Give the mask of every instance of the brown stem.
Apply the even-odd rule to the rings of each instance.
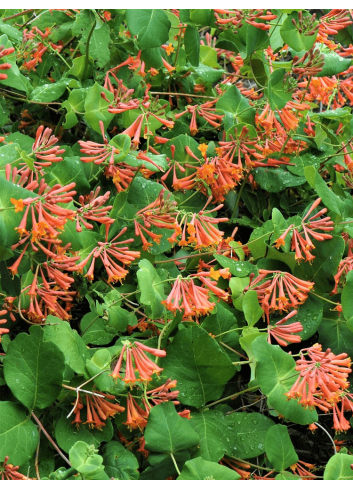
[[[39,458],[40,440],[41,428],[39,428],[39,441],[36,449],[35,462],[35,467],[36,475],[38,480],[41,480],[40,477],[38,462],[39,464]]]
[[[239,352],[235,350],[225,343],[224,342],[220,342],[221,346],[222,345],[233,352],[246,359],[247,360],[249,360],[249,358]]]
[[[20,16],[25,15],[28,13],[32,12],[36,9],[28,9],[26,10],[25,10],[10,16],[2,19],[5,22],[9,20]]]
[[[180,257],[166,260],[160,261],[156,261],[153,263],[158,264],[172,262],[176,261],[180,261],[185,259],[197,257],[202,256],[215,254],[211,251],[208,252],[200,253],[201,254],[189,255]],[[225,251],[233,249],[234,248],[229,247],[228,249],[222,249],[222,252]],[[246,245],[241,245],[244,246]]]
[[[195,98],[199,98],[216,99],[217,97],[202,95],[189,94],[185,93],[171,92],[149,92],[153,95],[163,95],[186,96]]]
[[[35,420],[38,425],[38,426],[43,432],[49,441],[53,446],[58,453],[69,466],[71,467],[71,463],[70,462],[65,455],[64,455],[45,429],[40,421],[34,413],[33,411],[31,414],[31,415]]]

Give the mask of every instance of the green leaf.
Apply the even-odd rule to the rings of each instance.
[[[137,9],[133,10],[129,9],[126,12],[126,18],[129,31],[134,35],[138,35],[138,42],[140,47],[144,49],[160,47],[163,44],[168,41],[169,35],[169,31],[171,24],[165,12],[161,9]]]
[[[200,438],[199,447],[194,456],[200,456],[205,460],[213,462],[218,462],[224,455],[230,442],[230,438],[234,435],[228,433],[228,416],[225,418],[221,412],[208,410],[200,413],[193,413],[190,422],[192,427],[199,436]]]
[[[265,440],[265,448],[267,456],[275,470],[280,472],[299,461],[298,458],[290,438],[287,427],[282,425],[274,425],[268,431]]]
[[[254,326],[263,315],[263,310],[260,306],[258,300],[256,291],[249,290],[245,293],[242,304],[244,315],[249,327]]]
[[[340,57],[336,52],[331,50],[323,44],[317,43],[315,48],[319,49],[322,54],[324,54],[324,65],[321,71],[316,75],[319,77],[333,76],[343,72],[349,68],[352,64],[352,60],[348,58]]]
[[[235,261],[235,260],[222,255],[214,255],[214,257],[220,265],[224,268],[229,268],[230,273],[236,277],[245,277],[256,271],[256,267],[252,264],[248,262],[244,261]]]
[[[199,65],[200,49],[200,40],[199,33],[196,27],[190,26],[192,25],[187,25],[184,35],[184,43],[187,59],[190,63],[192,65],[197,67]]]
[[[322,301],[314,296],[310,295],[307,299],[304,304],[300,305],[297,310],[298,312],[293,320],[301,323],[303,327],[303,331],[299,333],[302,340],[306,340],[315,334],[319,327],[322,321],[323,315],[323,305]]]
[[[186,462],[181,473],[177,479],[178,480],[239,480],[240,478],[239,474],[235,471],[227,467],[220,465],[216,463],[204,460],[202,457],[198,457]]]
[[[110,51],[109,46],[111,42],[110,33],[110,29],[107,23],[103,23],[99,26],[97,22],[93,30],[89,45],[89,54],[93,59],[96,65],[100,68],[104,68],[106,64],[110,61]]]
[[[204,26],[208,26],[211,24],[212,16],[213,14],[211,9],[190,9],[190,21],[196,24]]]
[[[83,475],[85,479],[91,479],[98,474],[104,470],[104,466],[102,465],[103,459],[100,455],[96,454],[97,450],[93,447],[82,441],[77,441],[69,451],[69,459],[71,463],[71,466]]]
[[[84,315],[81,320],[80,325],[80,330],[82,334],[82,339],[87,346],[87,344],[100,345],[106,345],[110,343],[115,336],[115,332],[108,331],[109,328],[107,322],[103,319],[95,312],[91,312]]]
[[[68,84],[70,83],[70,79],[62,79],[57,82],[46,84],[36,87],[31,93],[31,100],[37,102],[51,102],[56,100],[61,97],[64,93]]]
[[[65,417],[60,418],[55,427],[55,438],[59,447],[67,453],[68,453],[74,444],[78,441],[82,441],[90,445],[94,445],[96,449],[104,441],[110,441],[113,436],[113,426],[109,418],[106,420],[102,430],[94,429],[93,430],[89,429],[85,423],[81,424],[79,431],[72,423],[74,416],[69,419]]]
[[[266,333],[262,333],[256,328],[252,328],[245,327],[243,330],[242,335],[239,340],[240,345],[246,353],[249,359],[252,363],[250,365],[251,375],[250,382],[258,384],[255,378],[256,362],[255,356],[252,348],[255,338],[260,337],[267,337]]]
[[[276,475],[275,480],[302,480],[300,476],[295,475],[292,473],[285,471],[281,473]]]
[[[337,453],[331,457],[326,466],[324,473],[324,480],[353,480],[353,471],[351,467],[353,460],[353,455],[343,454]]]
[[[122,444],[116,441],[111,441],[104,445],[102,452],[103,460],[105,466],[105,470],[109,477],[121,480],[136,480],[140,477],[138,472],[139,464],[134,454],[130,451],[124,448]]]
[[[216,104],[216,108],[230,114],[228,128],[235,123],[244,122],[248,123],[252,125],[254,124],[255,109],[250,106],[248,99],[241,95],[241,94],[237,87],[233,85],[219,98]]]
[[[39,439],[38,430],[23,407],[16,403],[8,401],[4,401],[0,403],[0,460],[3,461],[9,455],[9,463],[16,465],[21,465],[30,459],[37,447]]]
[[[290,101],[292,97],[292,92],[285,89],[284,80],[286,73],[286,69],[277,69],[272,72],[268,80],[268,84],[265,90],[265,94],[268,98],[272,110],[284,109],[286,103]]]
[[[194,66],[194,70],[201,79],[206,82],[210,83],[214,83],[221,79],[223,75],[223,70],[214,68],[206,65],[200,62],[198,66]]]
[[[294,383],[298,373],[295,369],[296,364],[292,356],[285,352],[278,346],[268,344],[266,337],[258,337],[252,343],[252,349],[257,362],[256,371],[256,378],[260,385],[262,391],[268,398],[268,403],[281,414],[292,422],[304,425],[317,421],[317,414],[315,410],[312,411],[304,408],[296,400],[292,399],[288,400],[285,395],[290,389]]]
[[[71,68],[68,70],[67,75],[71,75],[75,77],[81,81],[83,81],[83,77],[85,76],[86,66],[86,55],[82,55],[84,56],[79,56],[73,59]],[[69,100],[71,96],[75,91],[74,89],[70,94],[69,99],[67,100]],[[81,91],[86,91],[86,89],[78,89]],[[88,74],[86,71],[86,75]]]
[[[95,384],[99,390],[110,393],[116,395],[120,394],[121,392],[125,390],[125,383],[119,379],[115,382],[111,376],[112,355],[109,350],[105,348],[106,349],[101,349],[95,352],[91,359],[86,361],[86,366],[89,373],[91,377],[96,376],[99,372],[103,372],[95,378]]]
[[[8,347],[7,354],[4,360],[4,373],[7,384],[16,398],[30,410],[34,409],[35,407],[42,408],[48,407],[57,397],[61,390],[65,366],[65,359],[63,354],[56,344],[50,341],[44,341],[44,332],[39,325],[30,327],[30,335],[23,333],[18,334]]]
[[[44,329],[44,341],[50,341],[56,344],[65,356],[65,363],[71,367],[76,373],[82,375],[86,373],[87,371],[85,366],[86,360],[90,358],[89,352],[84,342],[77,332],[70,327],[69,323],[54,316],[48,315]]]
[[[10,199],[13,198],[17,200],[35,196],[36,194],[8,181],[4,178],[0,176],[0,186],[1,190],[0,197],[0,219],[0,245],[6,248],[11,246],[19,241],[19,235],[16,231],[15,228],[19,226],[23,216],[22,212],[15,213],[15,206],[11,203]],[[18,153],[17,158],[20,157]]]
[[[263,50],[269,46],[269,37],[268,32],[249,24],[248,23],[246,33],[246,57],[248,57],[252,54],[257,50]]]
[[[32,88],[30,83],[25,76],[21,74],[18,67],[16,63],[16,57],[17,55],[16,50],[11,54],[1,58],[1,63],[9,63],[12,67],[6,71],[7,78],[3,80],[0,80],[0,87],[3,86],[14,88],[21,91],[28,93]],[[7,39],[9,38],[5,34],[0,36],[0,44],[6,48],[13,47],[11,42]]]
[[[284,43],[289,45],[293,49],[296,51],[306,51],[310,50],[314,43],[316,39],[317,35],[316,33],[310,36],[304,34],[300,34],[298,30],[295,26],[292,21],[293,19],[298,23],[299,20],[297,12],[294,12],[286,17],[280,30],[281,36]]]
[[[161,360],[161,365],[164,369],[164,374],[168,377],[178,379],[179,400],[185,404],[196,407],[202,407],[209,401],[218,399],[222,394],[224,387],[227,382],[235,373],[235,369],[228,357],[221,349],[217,342],[202,329],[196,326],[179,331],[175,336],[172,343],[167,349],[167,355]]]
[[[236,412],[225,417],[228,427],[227,434],[230,438],[229,448],[227,452],[229,455],[243,459],[250,459],[262,455],[265,451],[265,440],[267,432],[275,423],[269,418],[259,413],[255,413]]]
[[[339,315],[337,311],[324,312],[324,316],[319,327],[319,341],[322,345],[324,349],[330,348],[335,354],[339,354],[345,352],[351,357],[353,357],[352,330],[348,327],[347,322]]]
[[[175,455],[176,453],[196,446],[199,441],[199,437],[192,427],[189,420],[178,415],[172,402],[166,402],[153,407],[150,412],[147,425],[145,432],[146,449],[153,453],[153,455],[160,455],[159,460],[169,458],[171,454]],[[150,452],[150,461],[152,454]]]
[[[119,150],[119,154],[115,155],[114,156],[114,162],[118,162],[123,161],[129,153],[131,144],[131,139],[128,135],[124,134],[120,134],[113,137],[110,142],[111,145]]]
[[[255,179],[256,183],[258,183],[260,187],[268,192],[276,193],[281,192],[287,188],[299,186],[306,182],[304,177],[294,175],[290,172],[281,168],[267,168],[263,167],[255,170]]]
[[[302,279],[315,282],[315,286],[314,289],[316,293],[326,293],[334,288],[334,275],[336,274],[338,266],[341,260],[344,249],[344,242],[341,236],[335,236],[331,239],[323,241],[315,241],[315,249],[313,252],[315,258],[312,264],[305,262],[297,265],[294,270],[294,275]]]
[[[152,315],[151,317],[155,319],[162,316],[164,308],[161,302],[166,299],[166,295],[164,292],[164,286],[163,279],[159,274],[151,263],[146,258],[139,261],[139,269],[136,274],[140,291],[141,291],[140,302],[150,308]]]
[[[200,45],[200,62],[207,66],[214,68],[220,68],[218,61],[217,55],[217,51],[212,47],[204,45]]]
[[[75,182],[76,184],[75,190],[80,193],[84,194],[90,190],[90,186],[85,176],[84,171],[84,167],[85,163],[81,162],[78,156],[67,156],[62,161],[55,164],[50,168],[50,172],[46,176],[46,180],[49,185],[53,185],[59,183],[63,186]]]
[[[233,304],[235,308],[241,311],[243,310],[242,304],[244,296],[244,289],[249,285],[250,279],[247,277],[233,277],[229,282],[229,286],[232,292],[232,296]]]
[[[143,208],[154,201],[158,196],[164,187],[156,182],[139,177],[136,177],[130,187],[128,195],[128,201],[132,204],[139,208]],[[156,170],[156,168],[153,169]]]
[[[109,105],[109,103],[101,97],[101,93],[104,92],[108,100],[113,101],[113,95],[112,93],[96,83],[87,91],[87,93],[84,106],[85,110],[84,118],[87,124],[94,130],[100,134],[101,132],[99,124],[99,120],[104,123],[104,127],[107,128],[114,116],[114,114],[109,113],[107,109]]]
[[[353,317],[353,270],[350,270],[346,277],[346,282],[344,288],[343,288],[341,297],[342,311],[344,316],[347,320]]]
[[[65,123],[63,125],[64,129],[69,129],[78,123],[78,118],[75,113],[84,113],[84,104],[87,92],[87,89],[75,89],[71,91],[71,92],[67,100],[62,103],[62,107],[64,107],[67,111]]]
[[[22,34],[20,30],[9,24],[4,23],[3,20],[0,20],[0,32],[1,34],[5,34],[10,39],[15,42],[20,43],[22,42]]]
[[[223,342],[232,348],[237,349],[239,344],[239,335],[237,331],[235,331],[237,328],[237,321],[235,317],[229,309],[228,311],[223,304],[219,303],[217,307],[216,313],[206,317],[202,323],[202,327],[208,332],[216,336],[216,342]],[[225,350],[227,354],[231,354],[230,353],[229,349]]]
[[[318,195],[322,200],[323,204],[330,210],[335,212],[336,214],[341,215],[343,208],[343,203],[328,187],[325,182],[322,178],[317,171],[314,166],[307,166],[304,170],[305,177],[310,186],[316,191]]]

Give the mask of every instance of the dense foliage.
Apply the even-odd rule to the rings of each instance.
[[[0,479],[247,479],[353,479],[351,359],[353,355],[353,78],[353,12],[348,10],[315,11],[295,10],[0,10],[0,341]]]

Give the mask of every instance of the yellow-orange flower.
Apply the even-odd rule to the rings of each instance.
[[[207,151],[208,145],[204,143],[203,143],[199,145],[198,148],[199,149],[201,153],[204,158],[206,157],[206,153]]]
[[[165,49],[168,56],[173,52],[174,52],[174,48],[172,44],[171,43],[165,48],[167,49]]]
[[[15,212],[18,212],[23,211],[24,206],[23,201],[23,199],[21,199],[17,200],[13,198],[10,199],[11,203],[15,206]]]

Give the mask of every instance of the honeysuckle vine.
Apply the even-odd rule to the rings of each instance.
[[[0,9],[0,480],[196,480],[348,480],[353,478],[351,359],[353,355],[353,123],[353,11],[349,9],[315,10],[289,9]]]

